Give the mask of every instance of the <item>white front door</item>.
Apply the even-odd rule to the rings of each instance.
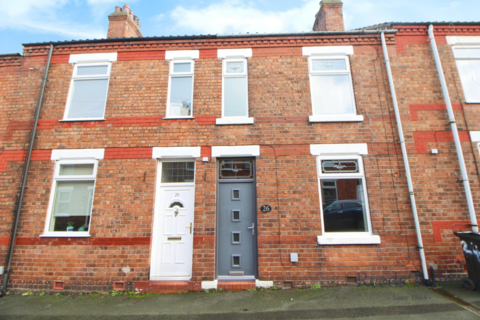
[[[194,161],[178,162],[159,162],[159,177],[157,180],[157,187],[152,246],[150,273],[150,280],[191,280],[192,272],[194,200]]]

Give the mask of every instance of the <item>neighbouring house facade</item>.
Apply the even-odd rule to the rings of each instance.
[[[5,266],[1,279],[8,272],[7,290],[32,290],[101,291],[131,289],[162,292],[218,288],[237,289],[259,286],[302,287],[314,284],[333,285],[385,277],[421,278],[422,267],[418,234],[423,239],[424,261],[439,273],[451,275],[464,272],[463,250],[451,230],[468,230],[472,221],[447,108],[428,33],[429,23],[393,23],[352,31],[343,30],[342,3],[338,0],[323,0],[311,32],[286,34],[207,35],[170,37],[142,37],[139,22],[127,5],[111,14],[108,39],[25,44],[23,54],[0,55],[0,266]],[[464,158],[474,208],[480,208],[480,120],[480,23],[432,23]],[[400,136],[382,44],[382,32],[388,52],[403,132]],[[401,142],[407,150],[419,224],[416,228]],[[26,183],[22,186],[22,173],[30,157]],[[34,114],[38,103],[41,107],[37,123]]]

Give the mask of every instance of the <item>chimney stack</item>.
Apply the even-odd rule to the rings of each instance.
[[[320,9],[316,16],[315,22],[313,26],[313,31],[345,31],[344,25],[343,14],[343,4],[341,0],[324,0],[320,2]]]
[[[140,24],[139,19],[130,8],[126,3],[123,7],[123,9],[117,5],[114,12],[108,16],[109,21],[109,25],[108,29],[107,38],[115,38],[138,37],[143,37],[143,36],[140,30],[141,25]]]

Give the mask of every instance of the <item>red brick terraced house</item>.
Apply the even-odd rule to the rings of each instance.
[[[341,0],[323,0],[311,33],[143,37],[138,19],[127,5],[111,14],[107,39],[24,44],[24,54],[0,55],[0,257],[2,290],[86,292],[137,289],[143,292],[172,292],[207,289],[242,289],[258,287],[300,288],[315,284],[334,285],[395,278],[430,280],[429,269],[445,275],[463,274],[465,263],[461,246],[451,230],[477,230],[475,208],[480,208],[480,153],[480,23],[388,23],[358,30],[344,31]]]

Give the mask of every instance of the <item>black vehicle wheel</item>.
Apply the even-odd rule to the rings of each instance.
[[[471,279],[467,278],[466,277],[463,281],[463,284],[466,289],[471,290],[473,291],[475,288],[475,284]]]

